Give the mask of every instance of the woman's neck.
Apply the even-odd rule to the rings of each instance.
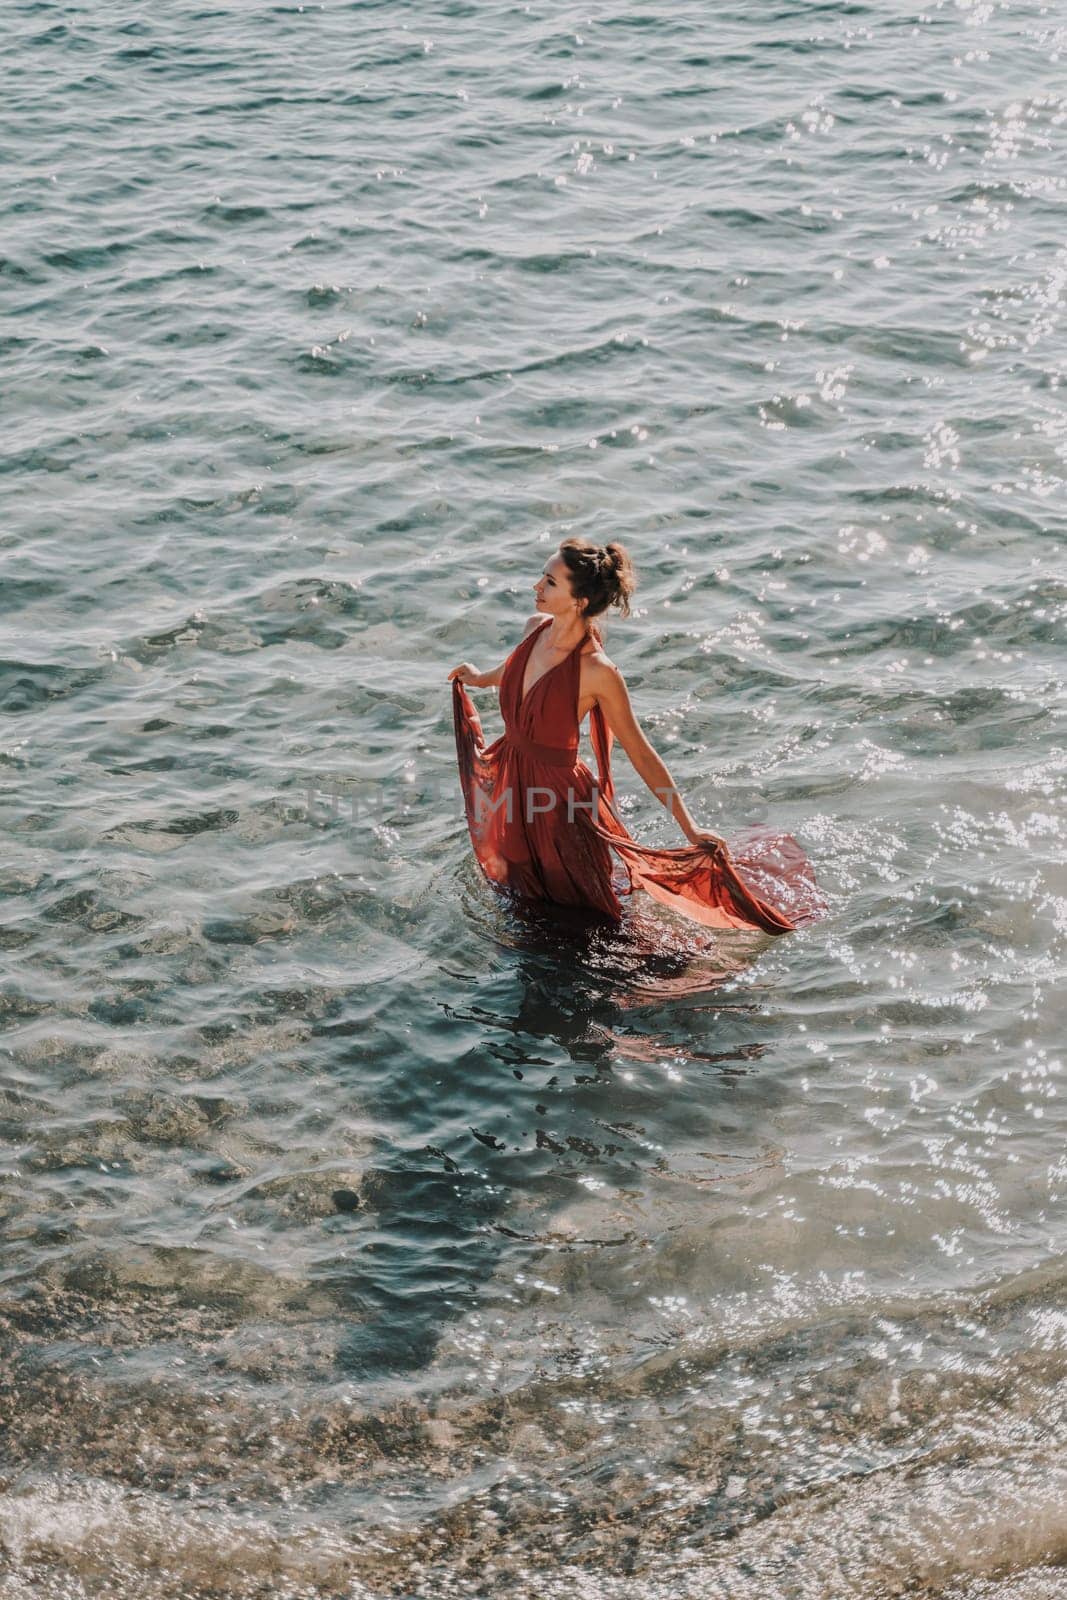
[[[582,622],[562,626],[557,629],[555,619],[551,619],[548,629],[543,630],[545,642],[551,647],[558,650],[573,649],[589,635],[588,623]]]

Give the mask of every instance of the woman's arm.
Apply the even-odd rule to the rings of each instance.
[[[508,657],[495,668],[480,674],[477,669],[469,663],[463,663],[452,669],[448,675],[448,681],[458,677],[460,681],[470,687],[484,688],[499,685]],[[522,636],[524,640],[534,627],[544,620],[542,614],[536,613],[528,618]]]
[[[614,735],[622,746],[639,776],[668,809],[691,843],[725,843],[718,834],[699,828],[675,787],[668,769],[641,729],[634,714],[623,673],[613,664],[604,663],[599,668],[594,692]]]

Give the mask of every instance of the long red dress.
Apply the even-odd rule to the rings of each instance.
[[[728,840],[730,859],[717,846],[695,845],[667,849],[642,846],[632,837],[613,808],[614,787],[609,760],[613,737],[599,704],[592,708],[589,725],[599,777],[578,757],[580,657],[586,639],[580,640],[568,657],[541,675],[523,696],[524,671],[535,640],[552,619],[546,618],[507,658],[498,692],[506,731],[487,747],[478,713],[464,685],[456,678],[452,684],[457,756],[469,830],[477,860],[489,881],[530,900],[587,909],[621,922],[623,896],[639,889],[704,926],[784,933],[823,915],[826,908],[806,855],[793,836],[751,826],[737,842]],[[613,884],[613,849],[625,864],[627,884]],[[589,632],[598,644],[603,642],[594,624]]]

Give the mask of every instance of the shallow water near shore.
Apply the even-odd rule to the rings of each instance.
[[[622,1600],[1053,1600],[1067,1586],[1067,1111],[1064,1092],[1064,241],[1067,32],[1040,4],[675,6],[127,4],[18,0],[9,7],[2,271],[6,367],[3,529],[0,1187],[0,1600],[489,1595]],[[801,840],[831,905],[825,920],[783,938],[693,930],[645,903],[615,932],[523,916],[495,899],[473,864],[454,774],[448,669],[496,662],[518,641],[543,559],[567,533],[626,542],[642,579],[634,616],[606,630],[644,727],[707,828],[771,824]],[[622,815],[643,842],[679,840],[618,753]]]

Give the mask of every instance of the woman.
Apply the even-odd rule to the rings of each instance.
[[[618,922],[623,911],[612,878],[612,849],[623,859],[629,881],[624,894],[639,888],[706,926],[753,928],[785,933],[824,910],[805,854],[790,836],[761,834],[740,856],[719,835],[698,826],[675,787],[669,772],[636,721],[623,675],[606,654],[595,618],[614,606],[627,616],[636,578],[626,549],[616,542],[600,547],[572,537],[562,542],[534,585],[536,612],[528,619],[521,642],[498,667],[482,674],[468,662],[450,670],[457,752],[468,823],[477,858],[488,879],[529,899],[592,909]],[[678,849],[651,849],[634,840],[614,811],[609,749],[617,737],[640,777],[670,811],[690,843]],[[505,733],[486,747],[480,721],[465,687],[499,687]],[[579,728],[588,713],[599,780],[578,756]]]

